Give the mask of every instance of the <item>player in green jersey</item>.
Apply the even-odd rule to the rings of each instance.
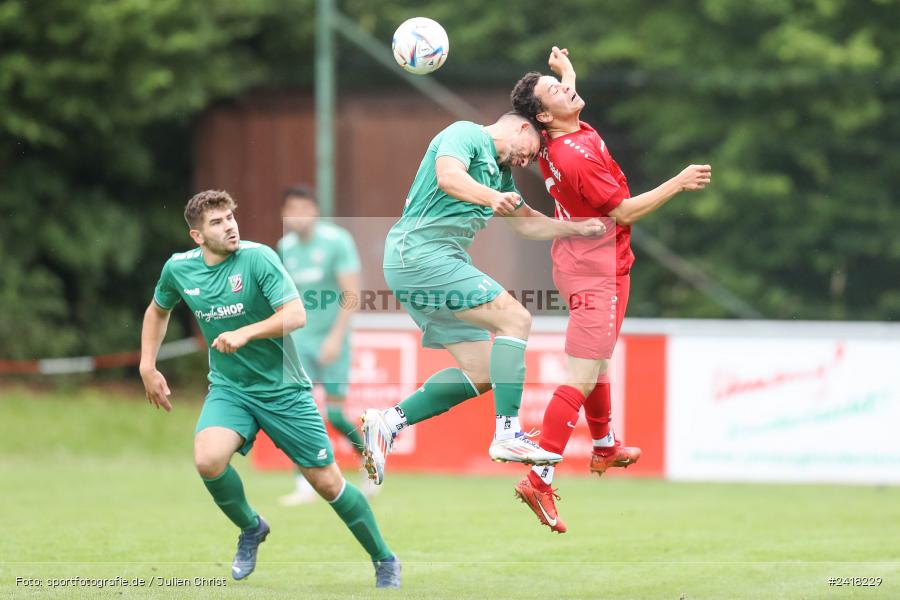
[[[278,243],[278,251],[287,271],[300,291],[308,320],[306,327],[295,330],[291,335],[304,366],[313,384],[323,386],[325,394],[325,417],[335,430],[341,433],[359,453],[363,451],[362,439],[357,428],[344,414],[344,404],[348,387],[351,358],[349,337],[352,312],[358,304],[360,263],[355,244],[349,231],[334,224],[319,220],[319,206],[313,189],[304,183],[290,186],[283,194],[282,216],[286,233]],[[280,499],[281,503],[288,506],[314,501],[317,495],[307,480],[298,472],[294,491]],[[368,496],[374,494],[378,489],[367,477],[360,488]]]
[[[197,423],[194,441],[194,463],[214,502],[241,531],[231,573],[236,580],[246,578],[255,568],[258,547],[271,531],[265,520],[248,504],[240,477],[229,461],[235,452],[248,453],[259,430],[263,430],[296,464],[319,494],[328,502],[372,558],[376,569],[376,587],[400,587],[400,563],[384,542],[366,498],[355,486],[345,481],[333,459],[332,449],[322,420],[309,392],[310,385],[288,333],[305,324],[306,316],[296,288],[273,250],[260,244],[240,240],[238,227],[233,212],[237,205],[225,191],[206,191],[192,197],[184,210],[192,238],[199,248],[172,256],[165,264],[143,322],[140,372],[149,402],[170,411],[169,390],[164,376],[156,368],[157,353],[166,332],[171,310],[182,299],[196,317],[209,349],[209,389]]]
[[[455,122],[433,138],[415,176],[402,215],[387,235],[383,265],[386,283],[422,331],[422,346],[448,349],[459,366],[434,373],[414,394],[388,410],[367,409],[362,417],[367,469],[376,484],[383,482],[385,463],[396,435],[406,427],[445,412],[457,404],[493,389],[496,419],[495,435],[488,452],[493,460],[555,465],[563,457],[542,449],[521,431],[518,416],[525,375],[524,353],[531,324],[531,314],[496,281],[473,266],[466,249],[491,216],[498,215],[519,235],[532,239],[549,239],[574,235],[598,235],[606,231],[601,220],[565,221],[551,219],[525,204],[515,186],[510,167],[525,167],[537,158],[542,140],[534,124],[520,115],[509,112],[488,127],[465,121]]]

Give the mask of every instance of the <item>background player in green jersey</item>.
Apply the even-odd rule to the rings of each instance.
[[[296,464],[320,495],[329,502],[375,563],[377,587],[400,587],[400,563],[384,542],[365,496],[355,487],[344,480],[335,462],[324,424],[309,393],[310,385],[288,333],[305,324],[306,316],[297,291],[274,251],[266,246],[240,240],[232,198],[223,191],[206,191],[192,197],[184,210],[192,238],[200,248],[173,255],[164,266],[152,300],[145,313],[142,334],[141,374],[149,402],[170,411],[169,390],[164,376],[156,369],[157,352],[165,335],[171,310],[182,299],[195,315],[209,348],[209,389],[197,424],[194,442],[194,463],[210,494],[223,513],[241,530],[232,569],[234,579],[246,578],[255,568],[258,547],[266,538],[271,528],[248,503],[239,474],[229,463],[233,453],[247,454],[261,428]]]
[[[359,429],[344,414],[344,403],[348,387],[351,358],[349,334],[352,313],[359,297],[359,258],[351,233],[335,224],[319,220],[319,206],[313,189],[304,183],[287,188],[283,195],[282,215],[286,233],[279,242],[278,251],[287,271],[300,291],[307,317],[307,325],[294,331],[291,336],[296,346],[302,363],[313,384],[323,386],[325,393],[325,417],[335,430],[343,434],[358,452],[364,451]],[[281,498],[282,504],[289,506],[313,501],[318,496],[305,478],[298,472],[295,492]],[[361,488],[368,497],[378,490],[367,477]]]
[[[386,412],[368,408],[362,416],[367,470],[378,485],[383,481],[386,457],[397,434],[406,427],[445,412],[456,405],[493,388],[497,428],[489,450],[492,460],[554,465],[562,456],[543,450],[521,431],[518,416],[525,375],[524,351],[531,324],[531,314],[496,281],[473,266],[466,249],[491,216],[500,215],[518,234],[531,239],[548,239],[573,235],[596,235],[606,231],[599,218],[579,222],[552,220],[525,204],[514,184],[510,166],[526,166],[537,158],[542,141],[532,121],[510,112],[488,127],[465,121],[455,122],[433,138],[415,176],[402,215],[389,232],[385,243],[384,272],[386,283],[422,331],[422,346],[448,349],[459,366],[434,373],[416,392]]]

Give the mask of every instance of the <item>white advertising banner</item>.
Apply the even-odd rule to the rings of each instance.
[[[697,337],[674,335],[669,338],[667,372],[666,474],[670,479],[791,482],[900,483],[900,339],[798,339],[763,337]]]

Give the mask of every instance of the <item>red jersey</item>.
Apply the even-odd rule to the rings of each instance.
[[[606,217],[630,195],[626,177],[597,132],[587,123],[581,121],[579,131],[551,139],[547,137],[540,155],[540,166],[548,191],[555,201],[555,217],[564,220]],[[631,227],[617,225],[600,238],[574,237],[554,239],[551,253],[555,269],[565,272],[584,274],[611,274],[614,267],[616,275],[627,275],[635,258],[630,246]]]

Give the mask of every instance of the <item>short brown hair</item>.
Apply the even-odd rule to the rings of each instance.
[[[510,95],[511,102],[514,110],[538,125],[543,129],[543,125],[537,120],[536,116],[545,110],[543,105],[539,98],[535,95],[534,91],[536,84],[542,75],[541,73],[532,71],[523,76],[515,85]]]
[[[192,228],[198,228],[202,223],[204,213],[209,210],[219,208],[224,208],[234,210],[237,208],[237,204],[226,191],[216,190],[207,190],[194,195],[188,202],[184,211],[184,217],[188,225]]]
[[[318,205],[318,201],[313,187],[305,183],[296,183],[286,188],[283,192],[283,202],[285,203],[292,198],[300,198],[307,199]]]

